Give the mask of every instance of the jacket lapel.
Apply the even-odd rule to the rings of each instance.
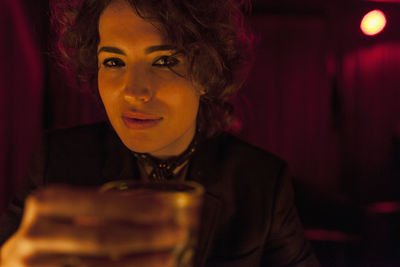
[[[194,267],[200,267],[204,266],[212,248],[212,243],[218,223],[220,220],[221,212],[223,207],[221,199],[221,178],[219,172],[217,157],[217,144],[216,140],[208,140],[199,144],[198,149],[191,163],[187,179],[195,181],[203,185],[205,189],[205,191],[202,214],[200,226],[198,234],[198,241],[194,263]]]
[[[198,242],[194,262],[194,267],[203,267],[210,251],[212,242],[219,219],[219,214],[220,216],[222,206],[220,200],[214,196],[207,192],[204,197],[203,207],[202,218],[200,226],[198,233]]]

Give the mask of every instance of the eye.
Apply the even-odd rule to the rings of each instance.
[[[158,58],[152,65],[156,67],[172,67],[178,64],[180,61],[174,57],[170,56],[162,56]]]
[[[102,64],[107,68],[117,68],[124,67],[125,65],[124,61],[118,58],[108,58],[104,60]]]

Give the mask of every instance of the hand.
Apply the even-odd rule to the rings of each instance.
[[[174,266],[175,262],[172,253],[172,248],[185,242],[187,235],[185,229],[176,225],[172,219],[172,215],[165,203],[155,197],[144,196],[139,194],[123,194],[116,192],[101,193],[93,189],[80,189],[64,186],[51,186],[43,189],[30,196],[26,202],[23,220],[18,230],[6,243],[1,250],[1,267],[38,266],[52,266],[56,267],[69,266],[116,266],[120,267],[125,266]]]

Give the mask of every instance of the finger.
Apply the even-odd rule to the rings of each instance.
[[[29,258],[24,262],[31,267],[49,267],[72,266],[99,267],[130,267],[134,266],[147,267],[171,267],[175,266],[175,259],[171,252],[160,252],[158,253],[146,253],[128,256],[120,259],[113,259],[101,257],[76,256],[57,254],[39,254]]]
[[[45,218],[40,218],[26,230],[25,236],[35,247],[36,252],[55,253],[65,253],[72,254],[81,253],[91,255],[122,255],[150,251],[161,251],[170,249],[185,243],[188,237],[188,231],[184,228],[178,226],[172,223],[166,223],[158,225],[143,225],[120,222],[115,222],[111,224],[105,224],[97,226],[73,225],[62,221]]]
[[[74,217],[95,217],[113,219],[118,220],[122,219],[129,220],[140,223],[156,223],[166,221],[172,216],[172,211],[168,208],[168,204],[160,197],[153,194],[122,194],[117,192],[101,193],[94,189],[80,188],[74,188],[66,186],[51,186],[38,191],[29,197],[26,204],[28,210],[32,210],[31,215],[26,217],[32,220],[34,216]]]

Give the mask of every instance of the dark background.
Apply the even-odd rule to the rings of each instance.
[[[248,19],[256,35],[256,60],[250,78],[235,102],[241,107],[236,114],[243,121],[236,124],[235,133],[249,142],[280,155],[289,162],[295,183],[296,201],[306,232],[324,266],[400,266],[400,119],[400,1],[379,1],[257,0]],[[0,211],[4,210],[10,197],[23,179],[31,153],[43,129],[74,126],[104,119],[104,115],[88,92],[74,87],[62,70],[58,69],[48,54],[49,27],[48,18],[48,0],[0,0]],[[363,15],[375,8],[381,9],[387,16],[387,26],[381,34],[371,37],[363,35],[359,27]]]

